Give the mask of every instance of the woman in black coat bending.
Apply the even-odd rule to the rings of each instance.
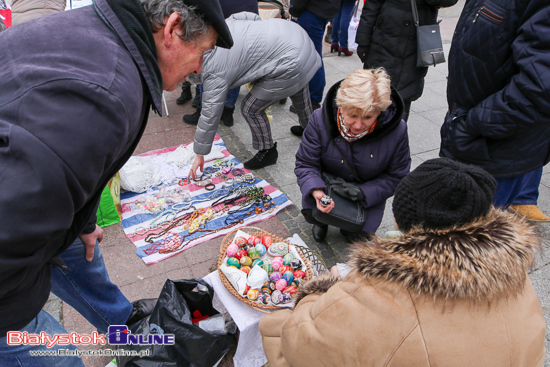
[[[392,86],[397,89],[405,104],[403,119],[407,121],[410,109],[411,102],[417,100],[422,95],[424,84],[424,78],[427,72],[428,67],[416,67],[417,55],[416,32],[412,12],[411,0],[366,0],[362,11],[361,18],[357,31],[356,41],[359,45],[357,51],[359,58],[365,63],[364,68],[384,67],[391,78]],[[435,24],[437,20],[437,15],[439,7],[448,7],[456,4],[458,0],[416,0],[420,25]]]

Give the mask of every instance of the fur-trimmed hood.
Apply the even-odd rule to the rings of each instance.
[[[421,228],[415,228],[402,237],[389,239],[375,238],[371,242],[356,244],[352,252],[349,265],[365,277],[397,283],[405,288],[414,295],[448,300],[467,299],[473,301],[491,301],[501,297],[515,296],[521,292],[525,283],[526,272],[534,265],[537,252],[541,250],[541,242],[532,225],[515,215],[493,208],[487,216],[465,225],[443,230],[425,230]]]

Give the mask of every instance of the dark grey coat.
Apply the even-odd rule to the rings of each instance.
[[[358,45],[368,47],[366,64],[369,68],[384,67],[391,78],[392,86],[396,88],[405,101],[415,101],[422,95],[424,84],[424,78],[429,68],[416,66],[417,58],[416,29],[414,24],[410,0],[367,0],[363,8],[359,25],[357,30],[356,41]],[[439,7],[448,7],[454,5],[459,0],[416,0],[419,15],[420,25],[435,24]]]
[[[160,111],[160,90],[156,89],[142,57],[131,38],[105,0],[95,0],[94,5],[45,17],[15,26],[0,34],[0,112],[0,338],[9,330],[19,330],[34,318],[48,299],[50,288],[50,262],[75,240],[96,210],[103,188],[130,157],[145,128],[152,98],[155,108]]]

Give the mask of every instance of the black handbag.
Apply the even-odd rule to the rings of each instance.
[[[445,62],[445,58],[443,48],[440,30],[439,23],[420,26],[418,12],[415,0],[411,0],[412,12],[416,28],[417,42],[417,67],[425,67],[438,64]]]
[[[325,224],[334,226],[349,232],[357,232],[361,231],[366,222],[366,210],[359,201],[349,199],[335,192],[331,187],[330,182],[334,181],[334,177],[327,173],[322,173],[322,177],[326,184],[327,188],[327,195],[331,197],[335,205],[333,209],[328,213],[321,212],[315,204],[312,213],[313,217],[318,221]],[[344,151],[343,153],[337,145],[337,148],[341,151],[343,159],[351,170],[357,182],[361,182],[355,170],[345,157]],[[325,120],[325,125],[329,125],[328,124]]]
[[[334,203],[334,208],[328,213],[321,212],[315,205],[312,212],[314,218],[318,221],[325,224],[334,226],[349,232],[360,232],[366,221],[366,211],[358,201],[353,201],[342,196],[333,191],[329,185],[327,185],[327,195],[330,196]]]

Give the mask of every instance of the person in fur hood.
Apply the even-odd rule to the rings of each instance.
[[[292,366],[443,366],[447,367],[480,366],[543,366],[545,355],[545,326],[541,306],[527,273],[541,247],[540,240],[532,226],[513,214],[494,208],[491,204],[496,187],[495,179],[481,168],[462,164],[444,157],[425,162],[401,181],[396,190],[393,205],[395,220],[403,235],[398,238],[375,238],[370,242],[356,243],[348,263],[352,270],[344,279],[330,274],[322,275],[305,284],[298,292],[294,309],[277,311],[261,318],[259,326],[265,352],[271,367]]]

